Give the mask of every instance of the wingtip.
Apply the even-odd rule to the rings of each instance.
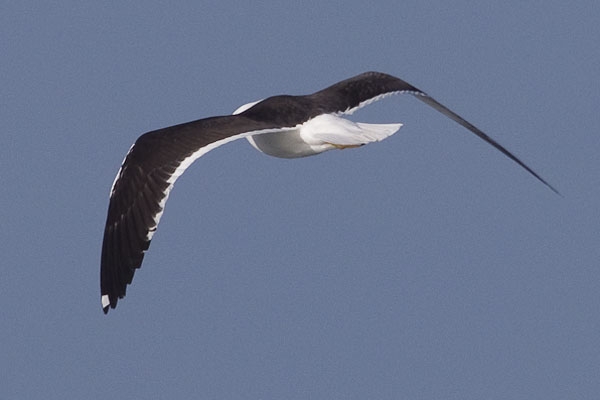
[[[515,157],[510,157],[522,166],[536,178],[543,184],[557,195],[561,197],[564,197],[556,188],[538,174],[529,167]]]
[[[475,126],[424,92],[413,93],[417,98],[444,115],[467,129],[491,145],[518,164],[545,185],[556,194],[563,197],[561,193],[527,165],[494,139],[490,137],[485,133]]]
[[[554,193],[562,198],[564,198],[563,194],[554,187],[548,183],[544,181],[544,182]]]
[[[107,314],[110,306],[110,300],[108,295],[102,295],[101,300],[103,310],[104,314]]]

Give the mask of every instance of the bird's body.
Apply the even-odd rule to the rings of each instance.
[[[258,150],[269,155],[282,158],[306,157],[334,149],[350,148],[385,139],[399,130],[402,124],[369,124],[353,122],[342,117],[367,104],[393,94],[406,93],[411,94],[463,126],[499,150],[553,190],[543,179],[506,149],[474,126],[417,88],[393,76],[375,72],[368,72],[340,82],[310,95],[298,96],[282,95],[247,104],[235,111],[233,115],[207,118],[149,132],[139,137],[127,154],[111,188],[108,214],[104,234],[101,261],[101,299],[104,312],[116,307],[118,299],[125,296],[127,285],[131,283],[135,269],[139,268],[161,217],[170,192],[177,178],[197,159],[207,152],[228,142],[245,137]]]

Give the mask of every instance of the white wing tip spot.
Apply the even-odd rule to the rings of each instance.
[[[107,295],[102,295],[101,299],[102,307],[105,308],[109,306],[110,304],[109,296]]]

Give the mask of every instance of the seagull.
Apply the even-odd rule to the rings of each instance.
[[[556,189],[508,150],[478,128],[419,89],[396,77],[378,72],[366,72],[342,81],[309,95],[278,95],[240,106],[232,115],[210,117],[148,132],[140,136],[130,148],[112,184],[102,246],[100,279],[101,289],[101,304],[105,315],[126,293],[127,285],[131,284],[136,269],[140,268],[163,213],[167,199],[176,181],[193,162],[206,153],[231,141],[246,138],[254,148],[268,155],[281,158],[296,158],[316,155],[330,150],[353,148],[385,139],[401,129],[402,123],[384,124],[358,123],[341,117],[380,99],[397,94],[410,94],[472,132],[515,162],[557,194]]]

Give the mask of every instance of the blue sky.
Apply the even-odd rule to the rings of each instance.
[[[600,271],[600,208],[598,47],[600,8],[596,2],[397,2],[315,2],[244,4],[224,1],[217,4],[143,2],[51,3],[11,2],[1,5],[0,114],[1,237],[0,398],[227,398],[530,399],[595,398],[600,390]],[[404,122],[404,127],[386,142],[299,160],[280,160],[258,153],[244,141],[233,142],[199,159],[176,184],[143,266],[118,308],[105,317],[100,308],[99,257],[111,183],[130,144],[145,131],[213,115],[228,114],[242,104],[279,93],[305,94],[370,69],[397,75],[425,91],[494,137],[560,190],[564,197],[557,196],[504,156],[456,124],[411,97],[395,97],[360,111],[354,118],[366,122]]]

